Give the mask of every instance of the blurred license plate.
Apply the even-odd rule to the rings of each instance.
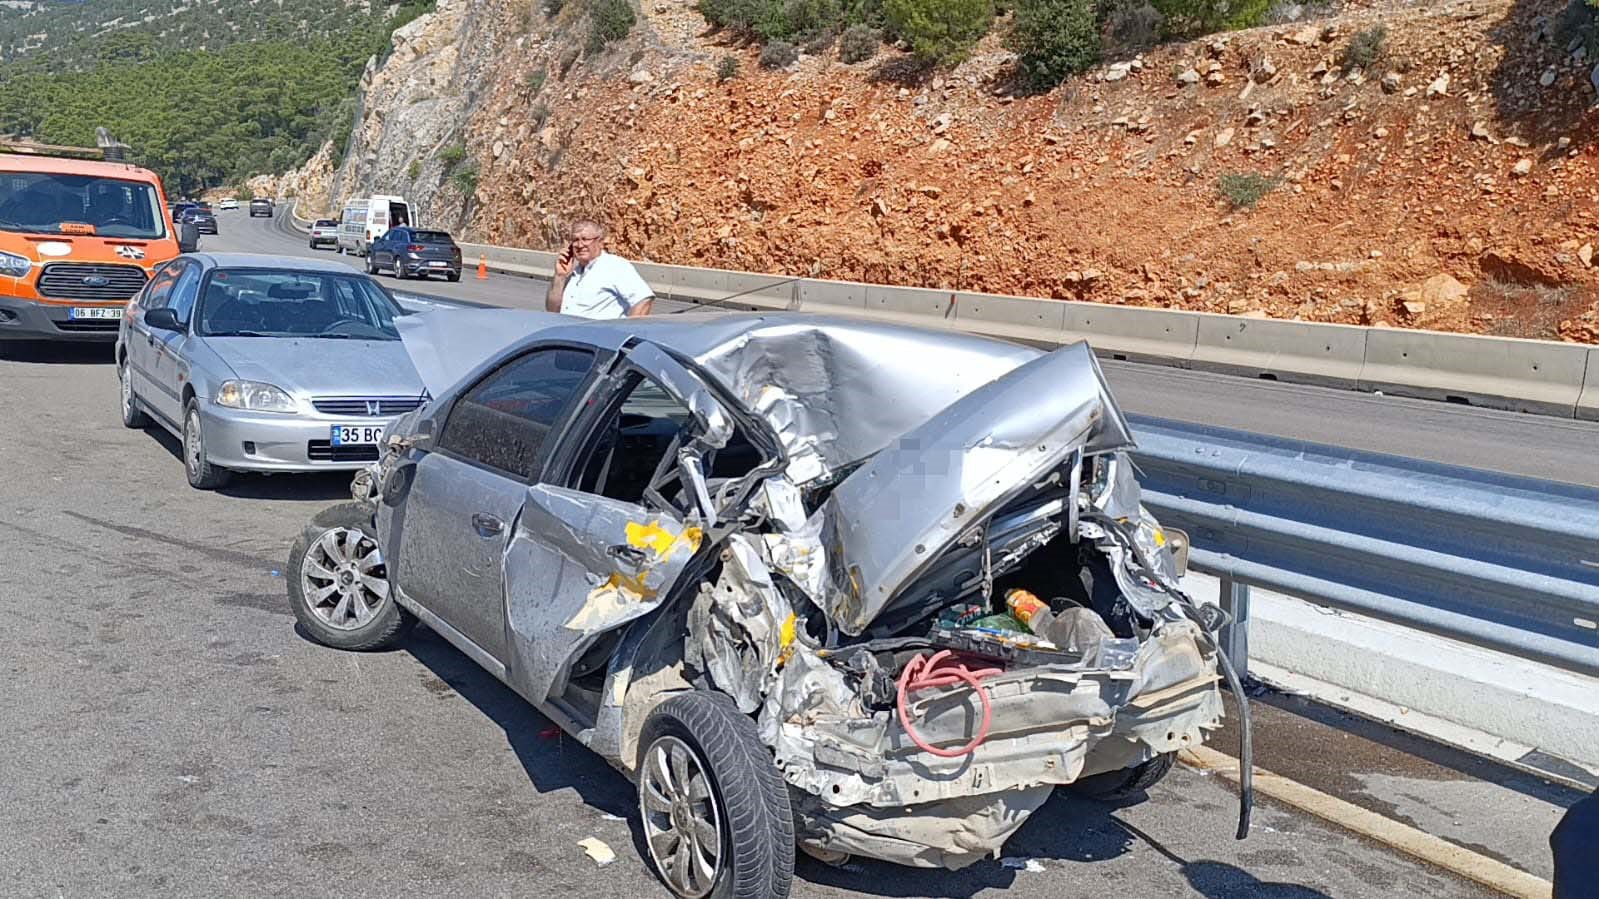
[[[334,446],[357,445],[373,445],[381,443],[384,428],[380,426],[349,426],[333,425],[331,429],[330,443]]]
[[[123,317],[124,307],[119,306],[115,307],[72,307],[69,311],[69,318],[73,320],[119,320]]]
[[[446,267],[448,263],[441,261],[431,261],[427,263],[431,267]]]

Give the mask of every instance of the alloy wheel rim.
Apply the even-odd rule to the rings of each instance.
[[[185,452],[185,461],[191,473],[198,475],[201,469],[204,452],[202,435],[200,431],[200,424],[197,413],[191,413],[186,420],[183,437],[183,441]]]
[[[723,849],[720,807],[700,756],[685,741],[673,736],[663,736],[649,747],[640,776],[639,796],[646,843],[655,866],[673,892],[684,899],[701,899],[711,893],[722,866]]]
[[[327,530],[309,547],[302,562],[300,574],[304,600],[309,610],[323,623],[338,630],[355,630],[369,623],[388,600],[390,589],[381,552],[372,538],[358,530],[340,527]]]

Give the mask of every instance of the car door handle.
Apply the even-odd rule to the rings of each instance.
[[[472,526],[481,537],[493,537],[503,533],[505,526],[503,521],[490,514],[480,512],[472,515]]]
[[[618,544],[608,547],[607,554],[612,557],[636,568],[642,566],[645,562],[647,557],[643,550],[624,544]]]

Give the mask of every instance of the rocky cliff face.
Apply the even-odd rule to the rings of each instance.
[[[351,152],[330,186],[334,197],[392,190],[418,201],[430,221],[491,242],[553,249],[564,222],[581,213],[609,219],[620,251],[655,261],[1237,314],[1599,341],[1599,195],[1595,63],[1557,31],[1563,0],[1362,1],[1335,18],[1233,33],[1117,61],[1041,97],[1011,96],[1006,85],[1011,58],[992,37],[956,71],[914,75],[893,48],[869,62],[844,66],[830,50],[778,72],[759,70],[753,52],[712,33],[686,0],[643,0],[642,19],[629,40],[595,56],[583,55],[582,3],[570,0],[551,18],[532,0],[449,1],[405,29],[391,58],[369,71]],[[1366,70],[1341,63],[1354,35],[1380,24],[1388,29],[1381,57]],[[726,54],[740,59],[742,75],[722,82],[714,71]],[[481,174],[470,206],[457,172],[475,165]],[[444,148],[462,141],[467,158],[453,163]]]

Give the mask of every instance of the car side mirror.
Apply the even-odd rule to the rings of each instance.
[[[168,307],[162,307],[149,310],[144,314],[144,321],[147,327],[159,330],[178,332],[183,330],[184,326],[177,318],[175,311]]]
[[[199,240],[199,234],[197,226],[191,222],[183,222],[177,225],[179,252],[184,253],[191,253],[197,251]]]

